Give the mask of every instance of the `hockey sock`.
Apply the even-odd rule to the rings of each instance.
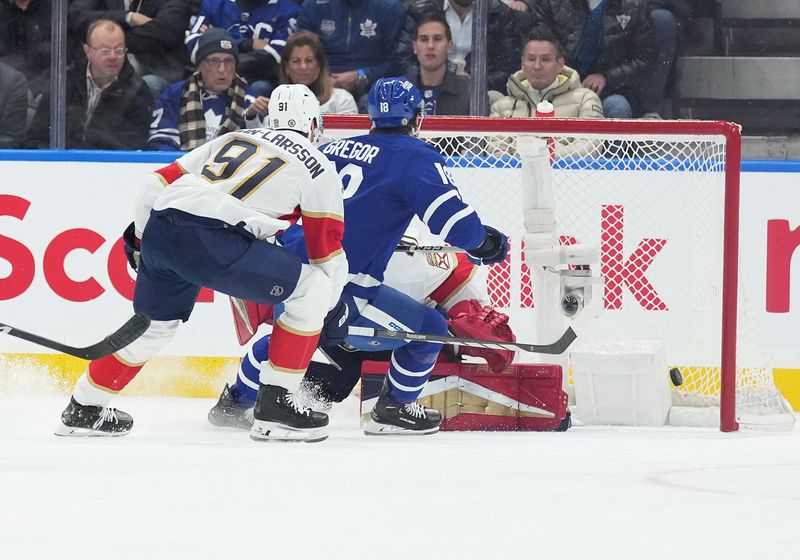
[[[235,384],[230,388],[232,398],[236,404],[248,408],[254,406],[258,391],[259,383],[260,363],[268,359],[270,336],[264,336],[258,340],[253,344],[248,352],[243,358],[240,365]]]
[[[417,399],[428,379],[442,345],[438,343],[415,341],[407,344],[395,350],[392,354],[389,371],[387,378],[390,389],[389,396],[395,401],[401,403],[411,403]],[[445,320],[435,309],[427,308],[425,316],[419,330],[427,333],[447,335],[447,326]]]

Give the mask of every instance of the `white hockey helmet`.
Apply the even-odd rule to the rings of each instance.
[[[318,100],[311,90],[307,86],[300,84],[284,84],[278,86],[271,94],[268,106],[268,121],[271,129],[290,129],[307,135],[312,128],[312,123],[316,123],[316,132],[310,140],[314,144],[322,134],[323,128],[322,117]]]

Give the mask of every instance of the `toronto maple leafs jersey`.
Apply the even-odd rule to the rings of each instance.
[[[267,40],[268,44],[263,50],[274,58],[276,63],[280,63],[280,57],[291,28],[293,27],[300,7],[292,0],[267,0],[250,8],[244,8],[234,0],[203,0],[199,12],[191,18],[185,41],[191,59],[194,63],[201,25],[205,25],[224,29],[228,31],[241,51],[246,52],[252,48],[243,48],[242,43],[256,39]]]
[[[370,299],[384,279],[384,272],[395,248],[415,215],[435,234],[450,244],[471,250],[481,245],[485,237],[485,230],[476,211],[463,201],[446,168],[444,160],[435,148],[413,137],[399,134],[372,134],[337,141],[323,146],[321,150],[336,166],[344,187],[345,230],[343,244],[348,257],[350,275],[346,291],[355,297]],[[302,231],[294,228],[281,236],[281,243],[303,256]]]
[[[148,142],[148,149],[155,150],[173,151],[180,149],[179,128],[180,114],[183,92],[188,81],[184,80],[168,86],[155,103]],[[206,126],[206,140],[210,141],[217,137],[221,126],[225,119],[225,113],[230,100],[229,96],[225,94],[219,95],[203,90],[201,96]],[[247,86],[244,104],[245,111],[255,99],[252,91]],[[245,121],[246,128],[254,128],[262,125],[261,118],[255,117]]]
[[[391,60],[395,52],[406,17],[405,10],[399,0],[305,0],[302,4],[297,20],[297,29],[313,31],[319,36],[329,60],[332,72],[337,73],[359,69],[363,69],[370,83],[381,77],[391,75]]]

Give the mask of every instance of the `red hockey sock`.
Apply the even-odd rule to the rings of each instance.
[[[123,361],[114,354],[90,362],[88,370],[88,376],[90,381],[96,386],[110,392],[119,392],[131,381],[142,368],[144,364],[129,364]]]

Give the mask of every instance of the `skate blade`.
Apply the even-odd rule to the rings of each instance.
[[[370,436],[416,436],[433,434],[439,432],[439,426],[423,430],[412,430],[405,428],[388,424],[380,424],[371,419],[366,422],[363,428],[364,434]]]
[[[253,426],[250,432],[250,438],[255,441],[262,442],[287,442],[298,443],[303,442],[310,443],[323,441],[328,438],[327,426],[320,428],[298,429],[271,422],[263,421],[256,421]]]
[[[214,426],[220,428],[229,428],[239,430],[244,430],[248,431],[252,429],[252,423],[246,424],[236,419],[230,417],[209,415],[208,418],[209,423]]]
[[[62,437],[120,437],[129,434],[131,430],[120,432],[105,432],[88,428],[70,427],[62,423],[60,423],[54,431],[54,435]]]

